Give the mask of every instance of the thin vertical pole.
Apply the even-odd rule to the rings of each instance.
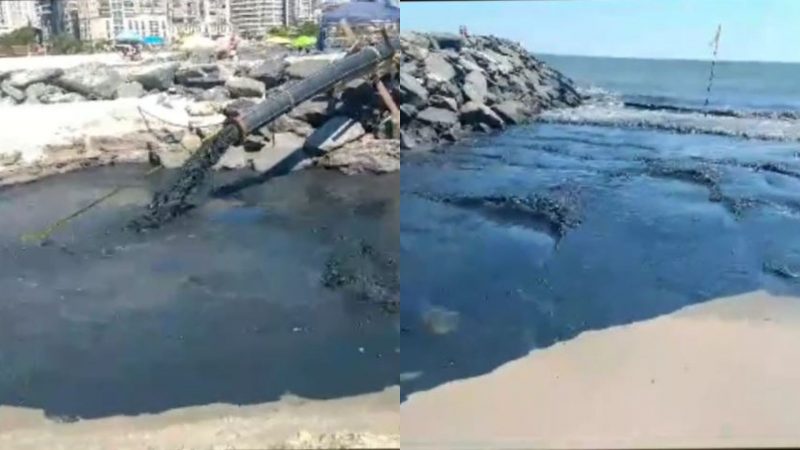
[[[704,107],[708,107],[709,103],[709,98],[714,76],[714,72],[717,56],[721,31],[721,23],[717,29],[714,38],[711,43],[714,49],[713,54],[708,82],[707,87],[706,97]]]

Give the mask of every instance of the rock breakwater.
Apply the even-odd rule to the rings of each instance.
[[[454,141],[472,132],[489,132],[529,121],[540,111],[551,108],[577,106],[583,100],[571,80],[536,58],[519,44],[492,36],[463,37],[458,35],[409,33],[401,35],[402,59],[400,78],[401,114],[402,120],[401,149],[423,149]]]

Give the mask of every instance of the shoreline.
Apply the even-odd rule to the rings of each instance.
[[[399,447],[400,434],[399,407],[399,387],[393,386],[378,392],[328,400],[311,400],[288,395],[276,402],[243,406],[216,404],[180,408],[160,413],[135,416],[117,416],[73,422],[58,422],[46,418],[41,410],[0,406],[0,447],[11,450],[21,450],[55,447],[66,450],[106,449],[131,450],[145,447],[153,450],[181,448],[352,448]]]
[[[412,394],[401,406],[403,448],[482,448],[497,447],[520,448],[618,448],[790,445],[800,439],[795,419],[800,418],[800,394],[777,388],[800,382],[800,349],[795,345],[800,336],[800,299],[773,295],[760,291],[695,304],[668,315],[627,325],[585,332],[573,339],[531,353],[481,376],[446,383],[431,390]]]

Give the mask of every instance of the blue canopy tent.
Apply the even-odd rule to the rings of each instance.
[[[159,36],[152,35],[144,38],[144,44],[151,46],[162,46],[166,43],[165,42],[164,38]]]
[[[339,6],[330,11],[323,13],[321,26],[329,26],[337,24],[344,19],[349,25],[372,23],[400,22],[400,9],[387,1],[356,1]]]
[[[120,33],[114,38],[117,43],[142,43],[143,39],[140,35],[134,32],[129,30],[125,30]]]
[[[324,49],[326,39],[327,29],[335,26],[343,21],[352,26],[387,23],[399,23],[400,19],[400,8],[389,0],[379,0],[375,1],[355,1],[341,5],[323,13],[320,25],[320,35],[318,39],[318,45],[320,50]]]

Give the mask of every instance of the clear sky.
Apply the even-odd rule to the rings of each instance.
[[[710,42],[719,23],[723,24],[718,59],[731,60],[800,62],[800,0],[553,0],[549,1],[509,1],[401,2],[401,28],[405,31],[446,31],[457,32],[459,25],[466,25],[472,34],[493,34],[518,41],[534,52],[581,55],[656,58],[709,59],[711,54]]]

